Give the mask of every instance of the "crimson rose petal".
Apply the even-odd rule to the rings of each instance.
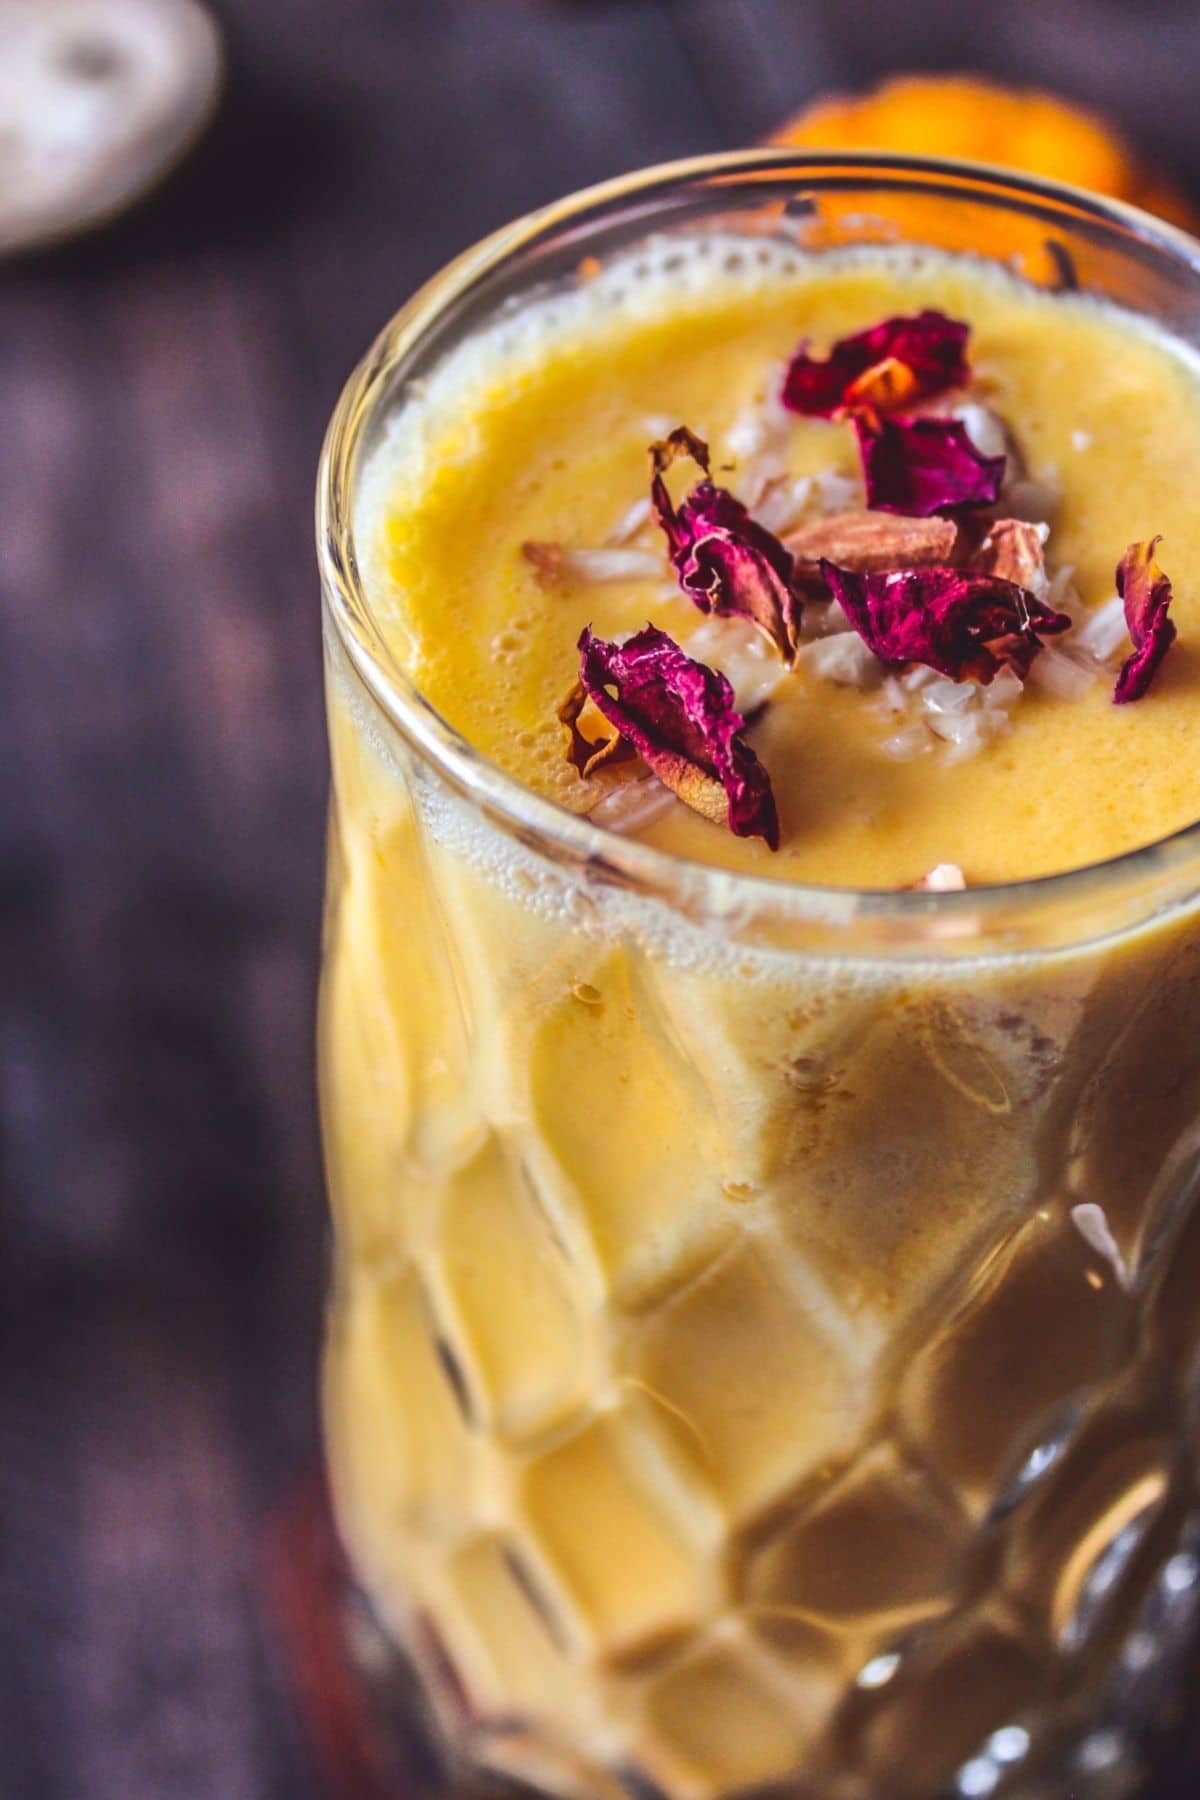
[[[1003,453],[987,457],[973,444],[962,420],[933,418],[871,420],[858,415],[854,418],[869,508],[922,517],[967,506],[990,505],[996,501],[1004,475],[1006,459]]]
[[[974,680],[986,685],[1006,666],[1024,679],[1042,639],[1069,629],[1069,616],[1052,611],[1024,589],[999,577],[968,573],[950,566],[934,565],[860,575],[823,560],[821,565],[822,577],[856,631],[882,661],[889,664],[922,663],[957,681]]]
[[[1115,569],[1117,590],[1124,602],[1126,622],[1134,648],[1119,670],[1113,697],[1116,704],[1132,702],[1143,696],[1177,634],[1176,627],[1167,614],[1173,595],[1170,580],[1159,567],[1155,553],[1161,538],[1157,537],[1130,545]]]
[[[783,405],[800,414],[828,417],[848,406],[865,405],[880,409],[914,402],[966,383],[970,373],[965,351],[970,327],[929,308],[914,316],[893,316],[864,331],[836,341],[827,359],[812,358],[803,344],[789,364],[782,392]]]
[[[755,521],[737,498],[708,479],[709,459],[708,446],[685,427],[678,427],[666,440],[651,447],[653,476],[651,494],[653,511],[667,538],[671,560],[683,589],[702,612],[745,617],[765,631],[789,665],[795,660],[803,602],[794,585],[794,558],[778,539]],[[672,502],[663,477],[666,469],[680,455],[690,456],[701,468],[705,477],[677,507]]]
[[[741,836],[762,836],[773,851],[780,843],[777,812],[768,774],[741,736],[745,721],[735,707],[732,687],[722,674],[688,657],[666,633],[650,625],[622,644],[600,639],[587,626],[579,638],[581,684],[596,707],[636,750],[656,776],[690,807]]]

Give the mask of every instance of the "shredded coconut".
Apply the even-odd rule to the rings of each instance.
[[[1007,730],[1009,723],[1007,714],[1001,710],[988,710],[978,705],[961,712],[930,716],[928,723],[933,733],[948,746],[943,759],[947,764],[956,763],[976,754],[987,744]]]
[[[937,865],[915,884],[915,891],[938,892],[965,891],[967,884],[962,870],[956,865],[949,863],[942,863]]]
[[[866,643],[852,631],[846,630],[833,635],[816,638],[804,644],[798,653],[798,659],[812,676],[838,684],[865,690],[879,686],[883,675],[882,665]]]
[[[1011,447],[1008,433],[1003,420],[996,412],[976,401],[965,401],[949,409],[947,416],[956,418],[963,424],[974,447],[986,457],[1009,453]]]
[[[1010,707],[1020,699],[1024,690],[1024,684],[1020,676],[1010,667],[1006,667],[998,673],[991,684],[982,691],[981,704],[988,710],[1003,709]]]
[[[764,704],[787,677],[788,672],[775,648],[755,625],[741,617],[711,615],[691,633],[681,646],[690,657],[716,669],[726,677],[733,689],[737,708],[746,716]]]
[[[787,449],[791,439],[793,421],[780,400],[781,374],[773,368],[769,375],[763,396],[743,409],[727,431],[725,441],[728,452],[740,466],[740,483],[743,501],[757,512],[769,490],[784,481],[788,474]],[[768,529],[776,529],[763,519]]]
[[[890,672],[882,681],[875,707],[885,719],[900,726],[884,740],[880,748],[891,760],[907,761],[940,747],[941,760],[950,765],[978,752],[1009,729],[1011,707],[1021,698],[1024,683],[1010,670],[1002,670],[988,687],[974,682],[956,682],[920,664],[898,674]]]
[[[864,504],[864,492],[861,476],[849,476],[831,470],[819,473],[814,479],[814,490],[816,495],[818,510],[823,513],[834,514],[854,509]]]
[[[1096,680],[1098,671],[1094,665],[1090,668],[1083,662],[1051,645],[1044,645],[1030,667],[1028,678],[1031,684],[1053,697],[1067,701],[1077,701],[1087,692]]]
[[[780,477],[768,480],[752,510],[756,520],[775,535],[781,536],[794,529],[809,516],[814,492],[814,483],[812,477],[805,476],[794,478]]]
[[[1120,596],[1113,597],[1085,613],[1083,619],[1073,630],[1072,641],[1075,648],[1084,650],[1102,663],[1106,663],[1128,644],[1128,631],[1124,603]]]
[[[924,685],[921,695],[921,703],[927,712],[940,716],[962,713],[972,707],[976,690],[975,684],[954,681],[934,673],[934,680]]]
[[[1044,602],[1055,610],[1066,612],[1076,624],[1089,615],[1074,585],[1075,565],[1063,564],[1056,569],[1053,575],[1048,577],[1045,592],[1042,596]]]
[[[618,832],[631,833],[644,828],[671,806],[674,796],[653,774],[622,782],[605,795],[589,813],[592,822]]]
[[[801,635],[806,641],[851,632],[853,628],[849,620],[838,602],[833,600],[817,601],[807,601],[803,612]]]
[[[935,748],[935,740],[922,722],[904,727],[884,740],[881,746],[883,753],[892,761],[911,761]]]
[[[608,546],[626,546],[639,535],[650,522],[652,510],[650,496],[646,494],[634,501],[626,510],[606,540]]]

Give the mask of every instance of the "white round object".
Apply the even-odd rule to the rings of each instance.
[[[120,211],[155,183],[191,144],[211,115],[219,88],[222,63],[219,34],[210,13],[195,0],[0,0],[0,251],[24,249],[76,233]]]

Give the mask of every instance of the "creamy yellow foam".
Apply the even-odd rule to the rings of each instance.
[[[933,304],[972,323],[972,361],[981,393],[1013,429],[1030,475],[1060,491],[1048,553],[1053,567],[1072,564],[1080,597],[1093,606],[1113,595],[1113,565],[1129,541],[1161,532],[1163,562],[1174,581],[1180,639],[1145,702],[1118,710],[1103,680],[1077,702],[1026,691],[1007,735],[961,763],[891,761],[879,748],[885,734],[861,694],[798,672],[779,689],[750,739],[772,775],[785,833],[780,853],[734,838],[674,804],[639,835],[680,855],[771,875],[837,885],[904,886],[938,863],[958,863],[974,884],[1049,872],[1112,856],[1190,823],[1200,811],[1200,734],[1193,728],[1200,684],[1200,521],[1190,471],[1200,466],[1200,389],[1190,353],[1135,318],[1081,297],[1045,295],[973,259],[879,252],[825,257],[707,239],[623,263],[576,291],[531,304],[456,351],[393,421],[364,478],[357,533],[371,599],[424,694],[470,741],[520,781],[580,811],[595,797],[564,760],[554,708],[576,673],[575,638],[585,622],[606,636],[653,622],[685,641],[701,618],[666,578],[545,589],[520,549],[526,539],[600,545],[646,488],[646,443],[664,428],[684,420],[711,441],[719,478],[738,492],[737,422],[777,384],[782,360],[804,336],[820,345],[888,314]],[[790,471],[857,473],[853,435],[841,424],[796,420],[785,450]]]

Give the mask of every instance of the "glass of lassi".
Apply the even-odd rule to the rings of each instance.
[[[1195,1428],[1200,1379],[1200,752],[1200,246],[1134,210],[985,170],[894,159],[752,152],[651,170],[555,205],[470,249],[403,308],[352,378],[330,428],[318,493],[333,781],[319,1056],[335,1251],[323,1397],[336,1513],[355,1576],[389,1645],[416,1671],[450,1761],[564,1800],[718,1800],[759,1791],[842,1800],[1134,1792],[1189,1646],[1200,1587]]]

